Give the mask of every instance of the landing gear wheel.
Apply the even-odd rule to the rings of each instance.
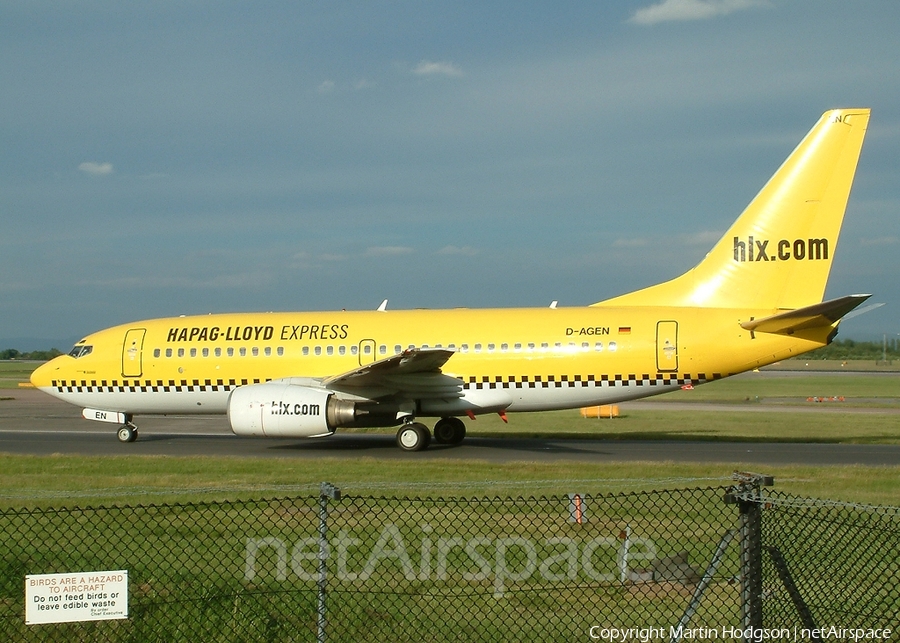
[[[410,423],[404,425],[398,430],[396,440],[399,447],[406,451],[420,451],[426,449],[430,441],[431,435],[427,427],[420,423]]]
[[[456,417],[446,417],[438,421],[434,427],[434,436],[437,443],[442,444],[457,445],[461,443],[465,437],[466,433],[466,427],[464,422],[460,419]]]
[[[138,435],[137,427],[130,425],[125,425],[118,429],[117,436],[119,441],[123,443],[129,443],[133,442],[137,439]]]

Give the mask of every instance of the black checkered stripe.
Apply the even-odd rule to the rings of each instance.
[[[694,385],[723,378],[722,374],[714,372],[710,378],[704,373],[696,374],[670,374],[643,374],[639,377],[635,374],[595,375],[525,376],[480,376],[471,376],[463,385],[463,389],[470,389],[575,388],[604,387],[629,387],[680,386]]]
[[[167,380],[139,380],[133,379],[120,381],[94,380],[53,380],[51,384],[57,392],[78,393],[108,393],[187,392],[228,392],[239,386],[261,383],[260,379],[224,380]]]

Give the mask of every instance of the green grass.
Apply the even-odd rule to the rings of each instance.
[[[858,402],[868,405],[877,402],[900,407],[900,374],[873,375],[863,374],[850,375],[838,372],[819,373],[814,375],[796,375],[788,377],[776,377],[771,374],[751,372],[738,377],[711,382],[687,391],[678,391],[651,398],[655,401],[690,402],[720,402],[739,403],[751,401],[805,403],[807,397],[845,397],[845,404]]]
[[[433,461],[323,458],[314,460],[266,459],[218,457],[183,457],[119,456],[109,457],[0,455],[0,507],[43,506],[88,506],[265,497],[317,494],[319,482],[330,481],[352,495],[429,496],[532,496],[563,494],[571,492],[600,493],[728,484],[733,470],[744,467],[737,463],[694,464],[637,462],[633,463],[531,462],[495,463],[480,461],[458,460]],[[862,503],[895,505],[900,494],[900,467],[780,465],[756,467],[775,478],[777,489],[795,494]]]
[[[713,411],[667,410],[663,403],[658,410],[629,410],[624,406],[620,417],[612,419],[582,418],[578,411],[567,411],[509,415],[508,425],[494,416],[481,416],[474,422],[468,423],[468,435],[487,437],[529,437],[586,439],[701,440],[883,444],[900,444],[900,417],[892,414],[810,413],[792,413],[788,411]]]

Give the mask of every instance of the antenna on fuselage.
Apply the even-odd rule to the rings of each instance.
[[[384,299],[377,309],[377,311],[383,312],[386,311],[387,303],[388,303],[388,299]]]

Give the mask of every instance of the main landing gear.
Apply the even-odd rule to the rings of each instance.
[[[420,451],[426,449],[430,443],[432,435],[424,424],[410,420],[401,426],[397,433],[396,440],[399,447],[406,451]],[[434,425],[434,438],[437,443],[455,446],[462,442],[466,434],[466,428],[464,422],[456,417],[444,417]]]
[[[130,443],[135,441],[138,437],[138,429],[129,419],[125,424],[117,430],[117,437],[120,442],[125,443]]]

